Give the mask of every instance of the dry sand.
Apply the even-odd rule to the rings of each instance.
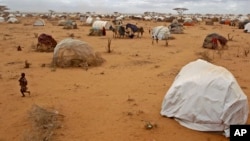
[[[226,25],[221,25],[217,23],[213,26],[208,26],[203,23],[188,27],[185,27],[184,34],[174,34],[175,39],[169,41],[169,46],[165,47],[165,41],[161,41],[157,44],[152,45],[150,36],[148,29],[158,25],[169,25],[169,23],[144,21],[125,21],[123,22],[137,23],[145,28],[145,32],[142,38],[126,39],[112,39],[111,48],[113,49],[112,53],[107,53],[106,49],[108,42],[108,38],[112,38],[112,32],[107,30],[107,36],[102,37],[98,36],[88,36],[90,26],[82,26],[78,23],[80,29],[70,30],[66,30],[59,26],[55,26],[50,22],[46,20],[46,26],[42,27],[34,27],[31,25],[34,19],[22,19],[21,24],[8,24],[4,23],[0,24],[0,54],[1,58],[0,69],[0,141],[15,141],[22,140],[23,136],[30,130],[31,126],[28,116],[28,112],[34,104],[44,107],[53,108],[65,116],[61,128],[56,131],[53,139],[57,141],[169,141],[173,140],[178,141],[228,141],[229,139],[220,134],[214,133],[196,131],[183,127],[173,119],[165,118],[160,115],[161,104],[165,94],[171,85],[177,73],[184,65],[201,57],[199,54],[206,52],[212,60],[212,63],[225,67],[232,72],[248,98],[250,97],[250,78],[249,71],[250,63],[249,59],[250,55],[246,56],[244,52],[250,50],[250,34],[243,33],[242,30]],[[64,69],[58,68],[54,72],[49,66],[52,60],[53,52],[48,53],[36,52],[32,49],[37,43],[34,33],[44,33],[52,35],[58,42],[68,37],[73,33],[76,38],[87,42],[105,58],[106,62],[98,67],[90,68],[86,71],[80,68],[70,68]],[[216,51],[201,48],[205,36],[214,32],[218,33],[226,37],[229,32],[234,36],[233,41],[228,41],[229,49],[219,53]],[[18,80],[21,72],[25,72],[29,83],[28,86],[32,96],[23,98],[20,93]],[[157,125],[157,127],[150,130],[143,128],[148,121]],[[27,59],[31,64],[30,68],[24,69],[24,63]],[[23,51],[17,51],[18,44],[22,47]],[[250,124],[250,117],[246,123]],[[46,64],[46,67],[41,67],[42,64]]]

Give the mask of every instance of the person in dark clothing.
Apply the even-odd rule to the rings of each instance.
[[[28,82],[25,77],[25,73],[21,73],[21,78],[19,79],[19,83],[21,87],[20,91],[22,95],[22,97],[25,97],[25,94],[23,93],[28,93],[30,96],[30,91],[28,91],[27,84],[28,86]]]
[[[105,27],[103,27],[102,32],[103,36],[106,36],[106,31]]]

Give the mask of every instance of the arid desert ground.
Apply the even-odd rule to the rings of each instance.
[[[158,44],[152,44],[151,36],[148,31],[155,26],[162,25],[168,25],[171,23],[161,22],[145,21],[125,20],[124,23],[135,23],[144,27],[145,31],[144,35],[140,38],[127,39],[113,38],[112,31],[107,31],[107,36],[88,36],[90,26],[84,26],[78,21],[78,29],[67,30],[59,26],[53,25],[52,22],[46,20],[46,26],[32,26],[35,19],[23,18],[19,24],[0,23],[0,30],[0,116],[0,141],[23,141],[25,137],[32,136],[34,128],[29,116],[29,112],[35,104],[44,108],[54,109],[64,117],[61,123],[61,128],[54,130],[52,139],[56,141],[176,141],[228,141],[229,139],[218,133],[205,132],[195,131],[182,126],[173,119],[162,117],[160,113],[162,101],[167,91],[171,85],[176,75],[183,66],[190,62],[200,58],[208,57],[212,63],[226,68],[234,75],[242,89],[248,98],[250,98],[250,77],[249,73],[250,63],[250,54],[247,53],[250,49],[250,34],[245,33],[236,27],[216,23],[212,26],[201,23],[194,26],[185,26],[184,34],[171,34],[175,38],[169,41],[168,46],[165,46],[165,41],[160,40]],[[96,67],[92,67],[87,70],[80,68],[57,68],[54,70],[49,66],[52,61],[53,52],[37,52],[33,50],[37,43],[37,39],[34,35],[44,33],[52,35],[58,43],[73,34],[75,39],[77,39],[88,42],[106,61],[100,66]],[[226,37],[230,33],[234,40],[228,42],[228,49],[222,51],[212,50],[202,48],[202,44],[206,35],[214,32],[222,35]],[[18,82],[21,72],[25,72],[31,96],[22,97],[19,91],[20,87]],[[106,48],[108,43],[108,39],[111,39],[111,46],[112,52],[108,54]],[[156,126],[150,130],[144,129],[147,122],[151,123]],[[26,59],[31,64],[29,68],[24,68],[24,63]],[[22,51],[16,51],[19,44],[22,48]],[[250,115],[247,122],[250,125]]]

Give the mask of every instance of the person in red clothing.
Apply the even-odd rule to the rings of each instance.
[[[212,42],[211,40],[212,44],[212,49],[216,49],[218,46],[217,38],[212,38]]]

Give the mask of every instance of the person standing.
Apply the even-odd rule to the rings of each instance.
[[[106,36],[106,30],[104,26],[102,29],[102,35],[105,36]]]
[[[27,79],[25,77],[25,73],[21,73],[21,78],[19,79],[19,83],[21,87],[20,91],[22,95],[22,97],[25,97],[25,94],[23,93],[28,93],[30,96],[30,91],[28,91],[28,86],[27,88],[28,83]]]

